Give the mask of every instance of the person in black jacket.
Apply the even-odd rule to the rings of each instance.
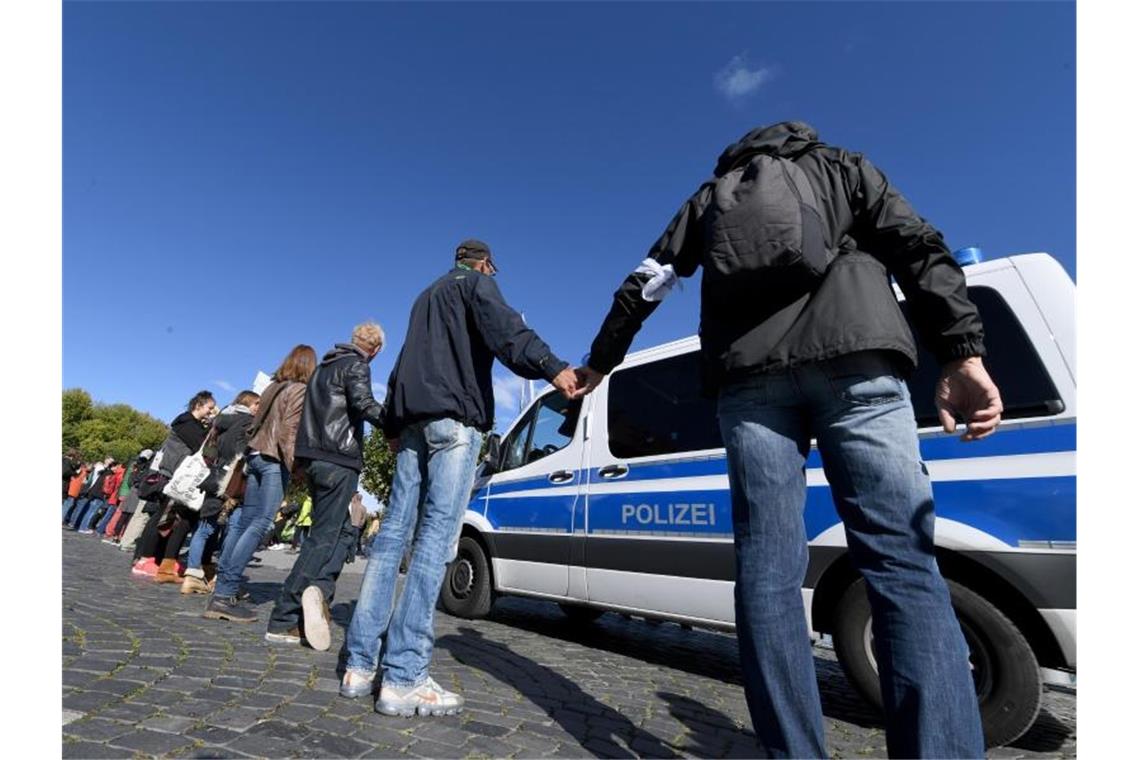
[[[568,397],[576,390],[577,376],[505,302],[493,279],[496,271],[488,245],[471,239],[457,246],[454,268],[424,290],[414,303],[404,344],[389,381],[383,429],[397,460],[389,505],[373,545],[360,594],[347,635],[348,660],[340,694],[351,698],[370,694],[385,636],[381,693],[375,709],[388,715],[451,714],[462,708],[462,696],[446,691],[427,675],[433,646],[432,617],[447,563],[452,557],[464,510],[469,499],[483,434],[492,427],[494,404],[491,369],[495,357],[521,377],[548,380]],[[393,611],[396,576],[414,527],[415,537],[404,590]]]
[[[934,556],[934,507],[930,481],[919,455],[914,414],[904,379],[917,362],[911,333],[892,289],[891,276],[907,297],[919,334],[944,367],[936,401],[946,433],[955,431],[955,414],[967,423],[963,441],[982,439],[998,427],[1002,410],[1000,394],[982,364],[984,331],[960,270],[938,231],[920,217],[866,157],[821,143],[814,129],[799,121],[755,129],[724,151],[710,179],[684,204],[637,270],[624,280],[580,370],[588,393],[622,360],[637,330],[675,282],[703,267],[700,338],[705,387],[717,396],[719,422],[727,454],[736,548],[736,619],[747,701],[758,739],[771,756],[825,757],[824,728],[801,592],[808,561],[804,520],[805,462],[815,437],[836,507],[845,525],[850,559],[866,580],[886,717],[888,752],[905,757],[982,757],[985,749],[966,645]]]
[[[238,394],[233,403],[223,409],[214,420],[213,426],[217,436],[216,450],[208,478],[199,487],[206,494],[198,514],[198,521],[189,543],[188,555],[181,590],[182,594],[203,594],[209,592],[215,568],[210,561],[217,547],[219,533],[218,520],[224,507],[224,487],[235,474],[235,470],[244,467],[243,458],[248,442],[247,432],[259,408],[260,395],[252,390],[244,390]]]
[[[379,325],[369,322],[354,327],[351,344],[338,344],[324,356],[306,385],[304,405],[296,436],[294,456],[305,463],[312,504],[312,529],[283,585],[268,622],[265,640],[277,643],[300,643],[302,637],[315,649],[325,651],[331,643],[329,605],[335,593],[336,583],[356,536],[349,519],[349,502],[356,491],[363,462],[364,421],[379,427],[383,408],[373,395],[369,364],[384,346],[384,334]]]
[[[157,582],[174,583],[181,580],[177,559],[183,542],[196,523],[198,515],[165,497],[144,507],[144,511],[153,508],[154,517],[149,520],[136,547],[132,574],[152,576]],[[172,420],[169,434],[160,451],[159,470],[168,477],[174,473],[183,459],[201,448],[207,436],[211,423],[217,412],[216,402],[211,392],[204,390],[194,395],[187,404],[187,410]]]

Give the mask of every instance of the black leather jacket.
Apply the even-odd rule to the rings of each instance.
[[[360,471],[362,467],[363,421],[380,428],[383,406],[373,397],[371,375],[367,356],[352,344],[338,344],[325,355],[307,384],[304,407],[296,436],[295,457],[301,459],[327,461]]]

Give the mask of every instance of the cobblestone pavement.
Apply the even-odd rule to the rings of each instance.
[[[201,619],[204,596],[181,596],[176,585],[158,585],[129,575],[129,556],[87,535],[63,534],[63,757],[393,757],[748,757],[758,755],[745,707],[734,637],[609,614],[584,628],[570,625],[555,604],[519,599],[500,599],[490,620],[468,621],[437,613],[433,677],[467,697],[466,711],[455,717],[413,720],[383,717],[373,712],[371,699],[347,700],[337,696],[343,636],[360,583],[362,559],[347,567],[331,609],[337,624],[330,652],[263,643],[264,623],[245,625]],[[827,723],[829,747],[834,757],[884,757],[886,748],[880,721],[847,683],[831,652],[817,647],[816,665]],[[991,757],[1070,757],[1076,755],[1075,696],[1050,690],[1036,725],[1014,746],[991,751]],[[283,553],[264,552],[265,566],[251,569],[248,587],[263,621],[284,578]]]

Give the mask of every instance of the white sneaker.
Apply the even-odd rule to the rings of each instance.
[[[302,610],[305,638],[313,649],[320,651],[327,651],[331,643],[330,622],[326,603],[323,594],[317,586],[307,586],[302,595]]]
[[[383,685],[374,709],[380,713],[392,716],[411,717],[416,714],[423,716],[452,715],[462,711],[464,700],[462,696],[445,690],[430,677],[423,684],[416,686],[398,687]]]

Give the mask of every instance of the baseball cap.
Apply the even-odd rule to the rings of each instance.
[[[492,258],[490,249],[488,245],[482,241],[475,239],[468,239],[463,241],[457,246],[456,253],[456,260],[467,259],[488,260],[497,272],[499,268]]]

